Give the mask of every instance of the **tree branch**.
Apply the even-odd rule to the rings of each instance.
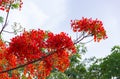
[[[83,35],[84,37],[84,32],[82,32],[80,36],[75,39],[75,42],[81,38]]]
[[[6,17],[5,22],[0,32],[0,36],[7,25],[8,18],[9,14],[11,5],[10,3],[8,10],[9,9],[9,11],[7,13]]]
[[[95,39],[92,39],[86,42],[79,42],[79,44],[85,44],[90,42],[94,40]]]
[[[13,33],[15,32],[11,32],[9,31],[3,30],[3,32],[9,33]]]
[[[14,70],[24,67],[30,64],[32,64],[36,62],[41,61],[49,56],[54,54],[55,53],[57,52],[51,52],[51,53],[38,59],[27,63],[22,65],[18,66],[17,67],[6,70],[0,72],[0,74],[8,72]]]
[[[90,34],[84,36],[84,33],[82,38],[77,38],[77,40],[73,43],[75,44],[79,43],[81,41],[85,38],[91,36]]]

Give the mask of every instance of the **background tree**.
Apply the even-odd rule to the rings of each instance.
[[[92,60],[90,59],[89,58],[90,62],[93,62],[88,66],[87,71],[85,78],[86,79],[101,79],[101,71],[100,64],[102,60],[103,59],[98,59],[94,57],[93,56]],[[87,62],[86,64],[88,64]]]
[[[120,46],[114,46],[111,51],[112,53],[103,59],[102,63],[100,64],[101,70],[101,72],[102,78],[112,79],[110,78],[115,77],[118,79],[120,78],[120,70],[119,72],[120,68]]]

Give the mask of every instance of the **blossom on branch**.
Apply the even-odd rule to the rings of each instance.
[[[80,20],[71,20],[71,26],[74,32],[84,32],[88,34],[89,35],[94,36],[94,41],[98,41],[98,42],[102,39],[106,39],[107,37],[105,29],[104,29],[102,21],[98,20],[99,19],[94,20],[91,18],[87,19],[89,18],[84,18],[84,17]]]
[[[66,33],[62,32],[59,34],[54,34],[51,32],[49,32],[38,29],[38,30],[25,31],[20,35],[17,36],[11,39],[11,43],[10,41],[8,48],[7,46],[7,52],[8,58],[7,56],[8,64],[9,64],[13,67],[18,66],[22,64],[24,64],[23,65],[32,61],[39,60],[37,59],[43,58],[42,60],[36,63],[36,62],[29,64],[28,65],[24,67],[24,75],[25,75],[29,73],[31,74],[29,75],[33,77],[38,76],[40,78],[44,78],[50,74],[50,73],[54,68],[59,70],[63,72],[68,68],[70,64],[70,60],[69,58],[72,54],[76,53],[76,48],[72,40]],[[11,63],[12,61],[12,65]]]
[[[17,8],[21,9],[23,3],[22,0],[0,0],[0,10],[3,10],[4,12],[4,9],[7,13],[10,9],[11,8]]]

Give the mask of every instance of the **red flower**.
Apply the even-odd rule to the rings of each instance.
[[[74,53],[76,49],[75,50],[74,44],[72,40],[68,35],[63,32],[59,33],[61,34],[57,34],[55,35],[51,34],[48,38],[47,43],[48,48],[52,50],[64,50],[62,49],[67,50],[71,51],[69,50],[71,50],[73,54]]]
[[[52,56],[53,62],[53,64],[54,68],[55,68],[61,71],[62,72],[63,72],[69,67],[70,63],[69,57],[69,53],[63,50],[64,51],[59,51]]]
[[[22,0],[0,0],[0,10],[4,10],[2,11],[6,10],[4,11],[9,12],[10,8],[9,6],[15,5],[16,3],[16,5],[19,4],[19,8],[21,9],[21,5],[23,4]]]
[[[6,53],[10,56],[5,58],[9,61],[9,64],[13,67],[17,65],[26,63],[27,62],[35,60],[42,57],[47,56],[41,61],[34,64],[29,65],[25,67],[24,71],[24,75],[28,72],[30,72],[30,75],[33,76],[37,76],[41,78],[44,78],[49,75],[52,69],[55,68],[63,72],[68,68],[70,63],[69,58],[69,57],[72,53],[76,53],[76,49],[72,40],[66,33],[62,32],[59,34],[54,34],[51,32],[49,32],[41,30],[31,30],[30,32],[24,31],[24,33],[11,39],[11,41],[8,48],[8,53]],[[16,63],[13,63],[14,62]]]
[[[85,32],[90,35],[94,36],[94,41],[100,41],[102,39],[106,39],[107,37],[105,29],[104,29],[102,21],[98,20],[99,19],[93,20],[91,19],[93,18],[87,19],[89,18],[84,18],[84,17],[80,20],[72,20],[71,22],[71,26],[74,32]]]
[[[42,55],[43,54],[41,50],[45,47],[44,43],[44,39],[45,35],[44,31],[40,30],[36,31],[38,30],[33,30],[29,32],[25,31],[22,35],[18,36],[15,37],[11,39],[11,41],[10,45],[8,49],[9,53],[11,53],[15,55],[16,57],[17,55],[17,58],[21,60],[21,61],[25,59],[27,59],[27,61],[33,60],[37,58],[40,58]]]

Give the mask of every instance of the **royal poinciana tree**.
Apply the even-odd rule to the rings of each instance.
[[[56,69],[62,72],[63,72],[69,67],[70,63],[70,59],[69,59],[72,55],[76,53],[76,45],[78,44],[83,40],[88,37],[93,37],[95,42],[99,42],[100,40],[108,38],[107,37],[106,32],[101,21],[97,19],[93,20],[92,18],[84,18],[84,17],[80,20],[71,20],[71,27],[74,33],[75,32],[79,32],[79,35],[74,42],[72,39],[69,35],[63,32],[59,33],[60,34],[55,34],[51,32],[42,30],[40,29],[36,30],[34,29],[30,31],[28,31],[24,30],[23,33],[12,38],[8,45],[0,37],[0,79],[31,79],[35,78],[40,79],[45,79],[50,74],[53,69]],[[4,22],[2,17],[0,17],[1,28],[2,27],[0,31],[0,35],[2,35],[2,33],[6,32],[5,29],[7,27],[8,23],[8,18],[10,10],[13,9],[17,8],[21,9],[22,4],[23,4],[22,0],[0,0],[0,10],[5,11],[6,11],[6,15],[5,20]]]

